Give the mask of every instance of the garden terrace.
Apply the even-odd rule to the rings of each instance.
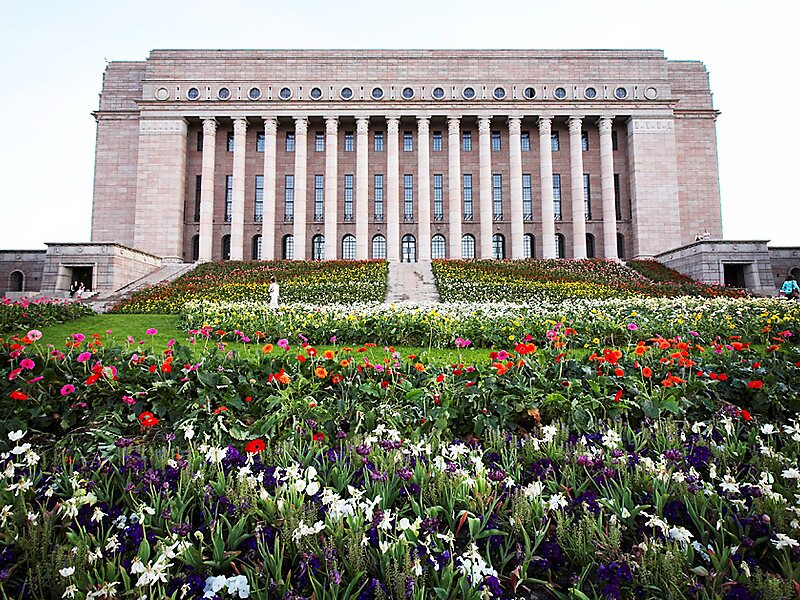
[[[6,298],[0,298],[0,333],[25,331],[37,327],[44,327],[59,323],[63,323],[91,315],[93,310],[77,301],[42,297],[33,299],[24,299],[13,301]]]
[[[271,276],[275,275],[280,286],[280,299],[282,303],[303,302],[321,304],[383,301],[386,291],[387,263],[383,261],[257,261],[251,262],[223,261],[202,264],[169,284],[150,288],[137,293],[113,308],[114,312],[143,313],[178,313],[185,303],[195,300],[224,301],[249,300],[269,300],[268,286]]]

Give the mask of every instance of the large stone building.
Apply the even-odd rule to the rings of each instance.
[[[192,51],[156,50],[143,62],[110,62],[105,74],[97,119],[97,141],[92,242],[117,242],[175,261],[266,258],[387,258],[391,261],[438,258],[613,257],[651,256],[694,240],[699,230],[721,238],[721,225],[714,110],[706,70],[700,62],[668,61],[662,51]]]
[[[58,294],[78,280],[88,289],[111,292],[173,276],[197,261],[228,259],[349,259],[428,260],[432,258],[655,257],[702,279],[765,291],[788,270],[800,267],[798,248],[783,249],[774,265],[765,242],[722,241],[714,108],[705,66],[697,61],[669,61],[660,50],[349,51],[239,50],[154,50],[145,61],[108,63],[97,112],[97,137],[91,243],[49,244],[47,252],[6,251],[0,254],[0,285],[11,291]]]

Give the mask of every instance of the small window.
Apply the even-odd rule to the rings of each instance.
[[[531,87],[526,87],[523,92],[523,95],[525,99],[530,100],[534,99],[536,95],[536,93],[535,88]]]
[[[223,235],[221,242],[221,250],[222,260],[230,260],[231,248],[231,239],[230,235]]]
[[[344,152],[354,152],[354,131],[346,131],[344,135]]]
[[[295,152],[295,132],[287,132],[285,142],[285,152]]]
[[[263,203],[264,181],[264,175],[255,175],[255,188],[254,211],[254,221],[258,223],[263,221]]]
[[[462,236],[461,246],[462,258],[467,259],[475,259],[475,237],[470,234],[466,234]]]
[[[374,207],[374,220],[381,223],[384,219],[384,193],[383,174],[375,174],[373,179]]]
[[[465,221],[473,221],[473,193],[472,174],[463,174],[463,210],[464,212],[463,217]]]
[[[315,132],[315,152],[323,152],[325,149],[325,134],[322,132]]]
[[[581,143],[582,151],[588,151],[589,149],[589,141],[588,132],[586,131],[582,131],[581,134]]]
[[[230,98],[231,94],[230,89],[226,87],[223,87],[219,89],[218,94],[218,98],[221,100],[227,100]]]
[[[434,221],[443,221],[444,217],[443,210],[443,174],[433,174],[433,189],[434,211]]]
[[[462,150],[466,152],[472,151],[472,138],[471,131],[462,131]]]
[[[617,252],[618,258],[623,259],[625,258],[625,241],[624,237],[621,233],[617,233]]]
[[[343,204],[344,214],[344,221],[353,221],[353,180],[354,182],[353,174],[344,174],[344,200]]]
[[[315,174],[314,195],[314,222],[322,222],[324,217],[324,176],[321,174]]]
[[[492,177],[493,204],[494,220],[497,221],[503,221],[502,191],[502,174],[493,174]]]
[[[622,100],[626,99],[628,95],[628,92],[626,88],[622,87],[617,87],[615,90],[614,95],[616,99]]]
[[[234,134],[231,130],[231,132],[227,132],[226,145],[227,152],[233,152],[234,150]]]
[[[590,233],[586,233],[586,254],[587,258],[596,258],[595,249],[595,240],[594,235]]]
[[[403,138],[403,150],[406,152],[413,152],[413,131],[404,131]]]
[[[248,95],[249,99],[254,101],[258,100],[261,96],[261,90],[257,87],[253,87],[248,91]]]
[[[384,131],[374,131],[374,152],[384,152]]]
[[[265,152],[265,134],[262,132],[257,132],[256,137],[256,152]]]
[[[501,234],[494,234],[492,238],[493,258],[496,260],[501,260],[505,258],[505,237]]]
[[[192,261],[195,262],[199,260],[200,235],[194,235],[192,238]]]
[[[345,260],[356,260],[356,239],[353,235],[349,234],[343,237],[342,242],[342,258]]]
[[[372,99],[377,100],[383,99],[384,93],[383,89],[379,87],[376,87],[372,89],[371,94]]]
[[[196,175],[195,182],[195,195],[194,218],[194,222],[200,222],[200,215],[202,188],[202,175]]]
[[[319,234],[312,236],[312,260],[325,260],[325,239],[324,235]]]
[[[557,99],[561,100],[566,98],[567,96],[567,92],[565,88],[563,87],[557,87],[554,91],[554,97]]]
[[[443,235],[437,234],[432,237],[431,244],[431,255],[433,259],[446,259],[446,241]]]
[[[344,87],[340,92],[340,97],[344,100],[348,100],[352,99],[353,95],[353,91],[352,88],[348,87]]]
[[[621,201],[621,193],[620,174],[616,172],[613,177],[614,185],[615,211],[617,221],[622,220]]]
[[[413,175],[409,174],[404,174],[404,221],[413,221]]]
[[[529,222],[533,220],[532,207],[532,178],[531,174],[523,174],[522,179],[523,214],[523,220]]]
[[[262,260],[262,235],[256,235],[252,238],[251,249],[251,254],[252,260]]]
[[[592,87],[587,87],[584,91],[584,95],[586,99],[592,100],[596,98],[597,96],[597,92],[596,88]]]
[[[531,144],[530,131],[522,131],[520,139],[521,141],[521,150],[524,152],[529,152],[531,149]]]
[[[554,220],[558,221],[562,220],[561,193],[561,179],[560,174],[553,174],[553,202]]]
[[[611,134],[612,148],[613,152],[618,150],[618,138],[617,131],[612,129]]]
[[[197,132],[197,142],[196,149],[198,152],[202,152],[203,148],[203,144],[204,136],[202,129]]]
[[[409,87],[405,87],[402,91],[402,96],[404,99],[409,100],[413,98],[415,94],[413,88]]]
[[[292,222],[294,214],[294,175],[287,175],[285,177],[285,199],[284,222]]]
[[[565,239],[563,234],[555,234],[555,246],[556,258],[562,259],[566,258],[565,251]]]
[[[501,149],[501,136],[500,131],[491,131],[491,150],[494,152],[499,152]]]
[[[467,100],[471,100],[475,98],[475,91],[473,87],[465,87],[462,92],[462,94],[463,98]]]
[[[528,233],[523,235],[523,246],[524,258],[529,259],[535,257],[535,239],[533,234]]]
[[[584,172],[583,177],[584,207],[585,211],[585,220],[588,221],[592,220],[591,202],[591,198],[590,175]]]
[[[292,93],[291,89],[287,87],[283,87],[280,91],[279,93],[279,97],[284,101],[288,100],[292,97]]]
[[[559,134],[558,132],[555,132],[551,133],[551,151],[559,151],[560,149],[560,145]]]
[[[293,235],[289,234],[284,236],[282,240],[282,259],[287,260],[294,260],[294,240]]]
[[[195,100],[199,99],[200,95],[200,90],[196,87],[192,87],[188,89],[187,94],[187,98],[190,100]]]
[[[493,92],[493,97],[497,100],[501,100],[505,98],[506,96],[506,90],[502,87],[496,87]]]
[[[441,87],[435,87],[432,91],[432,97],[437,100],[442,100],[445,96],[445,92],[443,88]]]
[[[322,98],[322,90],[318,87],[313,87],[310,91],[309,95],[312,100],[318,100]]]
[[[226,175],[225,201],[225,205],[224,222],[230,222],[232,217],[233,175]]]
[[[442,131],[434,131],[432,138],[432,152],[442,152]]]
[[[386,239],[383,235],[377,234],[372,239],[372,259],[379,260],[386,260]]]

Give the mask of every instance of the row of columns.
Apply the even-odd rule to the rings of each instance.
[[[399,116],[388,116],[387,121],[386,205],[387,259],[396,263],[400,258],[400,225]],[[199,235],[199,261],[212,260],[212,241],[217,121],[207,117],[203,122],[203,143]],[[612,117],[601,117],[598,121],[600,140],[603,239],[602,256],[617,259],[616,218],[613,174]],[[491,158],[491,117],[479,117],[479,205],[480,258],[491,258],[494,217]],[[418,188],[418,252],[420,260],[431,259],[430,117],[421,116],[417,118]],[[583,117],[569,117],[571,199],[573,257],[586,258],[582,143]],[[234,129],[230,259],[242,260],[244,248],[244,199],[247,119],[243,117],[233,118]],[[521,116],[508,117],[510,173],[511,258],[524,258],[524,227],[522,175]],[[551,139],[553,117],[538,117],[543,258],[556,257]],[[461,143],[460,117],[448,117],[449,257],[461,257],[462,218]],[[369,117],[357,117],[355,213],[357,260],[368,259],[369,239],[368,147]],[[338,253],[337,217],[338,211],[337,193],[338,117],[326,117],[324,211],[325,257],[336,258]],[[295,117],[294,212],[293,230],[295,259],[306,259],[307,155],[308,117]],[[274,239],[276,212],[277,117],[265,116],[264,121],[263,259],[274,260]]]

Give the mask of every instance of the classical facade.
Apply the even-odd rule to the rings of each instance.
[[[173,261],[292,258],[420,260],[439,258],[610,257],[653,256],[693,241],[701,230],[720,239],[721,225],[714,110],[706,70],[700,62],[669,61],[657,50],[559,51],[525,50],[503,51],[193,51],[155,50],[142,62],[111,62],[106,70],[98,112],[92,242],[115,242]]]

